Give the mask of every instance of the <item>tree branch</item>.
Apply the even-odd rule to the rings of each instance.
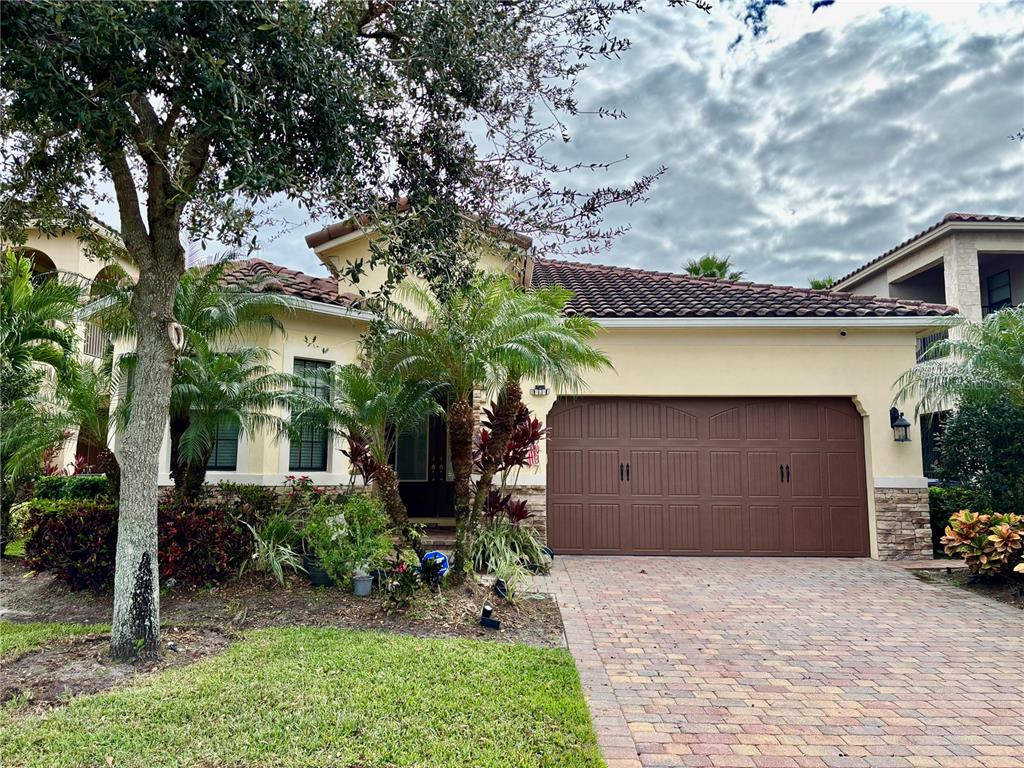
[[[151,256],[148,232],[140,210],[138,192],[135,185],[135,181],[126,156],[122,150],[104,152],[103,163],[113,182],[121,220],[121,235],[130,253],[138,262]]]

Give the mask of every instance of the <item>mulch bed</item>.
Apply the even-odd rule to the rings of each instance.
[[[340,588],[314,589],[301,575],[290,577],[285,587],[262,575],[248,574],[220,586],[199,589],[177,588],[165,591],[161,598],[161,621],[166,625],[201,626],[237,630],[281,626],[331,626],[399,632],[425,637],[458,637],[518,642],[540,647],[566,647],[559,607],[550,596],[522,594],[514,605],[506,602],[484,585],[468,581],[462,586],[445,588],[438,594],[422,589],[409,609],[388,616],[377,597],[359,598]],[[0,618],[24,622],[106,623],[110,621],[113,600],[109,594],[71,591],[47,573],[33,574],[16,561],[4,560],[0,582]],[[502,629],[497,632],[479,627],[480,608],[488,600],[495,608],[495,617],[502,619]]]
[[[979,578],[970,574],[964,570],[954,571],[950,573],[938,570],[930,570],[926,571],[914,570],[914,575],[923,580],[932,583],[952,585],[1013,606],[1024,611],[1024,580],[1014,581],[997,579],[993,580]]]
[[[73,695],[94,693],[119,686],[140,675],[187,664],[225,648],[240,631],[268,627],[340,627],[404,633],[424,637],[458,637],[523,643],[539,647],[565,647],[564,631],[559,607],[549,595],[521,595],[514,605],[494,595],[489,587],[474,581],[436,593],[422,589],[408,610],[388,615],[377,597],[359,598],[340,588],[315,589],[301,576],[291,577],[285,587],[261,575],[247,574],[224,585],[199,589],[177,588],[165,591],[161,598],[162,641],[174,641],[181,652],[165,652],[161,661],[119,665],[106,658],[107,636],[64,637],[40,648],[3,661],[0,700],[18,708],[35,711],[59,704]],[[113,602],[110,594],[72,591],[49,574],[29,572],[18,560],[6,559],[0,565],[0,618],[17,622],[109,623]],[[478,624],[483,603],[492,603],[495,617],[502,620],[501,631],[486,630]]]
[[[0,700],[6,708],[21,714],[40,711],[64,703],[73,696],[96,693],[126,684],[139,676],[170,668],[188,665],[203,657],[224,650],[234,637],[232,633],[213,628],[189,628],[165,627],[161,634],[163,643],[174,643],[177,651],[166,651],[160,660],[126,664],[112,662],[107,655],[109,636],[105,634],[64,637],[56,639],[47,645],[3,660],[3,673],[0,677]]]

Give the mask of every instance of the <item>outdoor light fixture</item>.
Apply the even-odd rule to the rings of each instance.
[[[550,390],[545,384],[539,383],[532,388],[531,393],[535,396],[545,396],[550,394]]]
[[[482,608],[480,623],[483,627],[496,630],[499,630],[501,626],[501,621],[492,617],[493,607],[490,603],[485,603]]]
[[[894,442],[907,442],[911,441],[909,430],[911,426],[910,422],[906,419],[904,413],[900,411],[893,406],[890,410],[890,423],[894,433]]]

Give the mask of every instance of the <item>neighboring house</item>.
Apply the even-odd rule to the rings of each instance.
[[[563,285],[576,293],[569,310],[595,318],[604,329],[596,343],[610,356],[615,369],[591,375],[585,393],[551,392],[545,382],[524,382],[527,403],[551,431],[535,467],[521,473],[518,495],[525,497],[555,552],[699,555],[929,557],[931,545],[920,442],[896,442],[889,418],[893,381],[915,362],[916,343],[956,312],[950,307],[905,299],[869,297],[533,258],[527,240],[514,235],[480,256],[483,268],[506,270],[524,286]],[[266,277],[263,289],[293,296],[295,311],[281,317],[285,329],[248,340],[271,348],[282,371],[298,371],[357,360],[359,339],[368,319],[356,287],[337,277],[313,277],[260,260],[239,261],[234,273]],[[207,479],[280,485],[288,474],[306,474],[317,484],[347,484],[350,472],[339,440],[312,429],[299,440],[241,439],[221,452]],[[397,466],[413,519],[434,523],[450,522],[451,480],[444,423],[437,420],[399,440]],[[368,234],[352,224],[335,224],[307,237],[307,243],[335,276],[368,254]],[[357,288],[372,290],[381,280],[371,272]],[[168,446],[165,438],[162,481],[169,483]]]
[[[1024,304],[1024,216],[1004,216],[949,212],[941,220],[838,280],[832,290],[861,294],[920,300],[955,306],[965,318],[976,321],[1003,307]],[[933,469],[935,440],[941,421],[938,415],[926,414],[921,419],[921,438],[924,445],[926,468]],[[919,338],[917,354],[919,359],[934,342],[948,335],[942,330]]]
[[[78,281],[86,298],[95,298],[111,284],[126,276],[134,280],[138,275],[136,265],[121,256],[99,258],[92,253],[88,245],[73,232],[48,234],[37,229],[29,229],[26,242],[19,247],[32,261],[35,279],[43,280],[60,275],[60,279]],[[108,350],[111,339],[95,324],[83,319],[76,328],[81,358],[98,362]],[[100,447],[86,444],[74,433],[68,439],[56,460],[61,468],[74,464],[76,456],[92,457]],[[115,247],[110,250],[115,252],[121,249],[121,241],[118,233],[97,220],[93,225],[94,231]]]

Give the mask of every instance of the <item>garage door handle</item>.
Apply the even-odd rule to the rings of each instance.
[[[623,481],[624,477],[624,466],[621,462],[619,467],[620,471],[620,482]]]
[[[790,465],[786,464],[786,481],[790,483]]]
[[[784,469],[784,465],[780,464],[779,468],[780,474],[780,483],[781,483],[785,481]]]
[[[630,464],[626,462],[625,471],[626,469],[625,475],[627,483],[628,482],[630,478]]]

